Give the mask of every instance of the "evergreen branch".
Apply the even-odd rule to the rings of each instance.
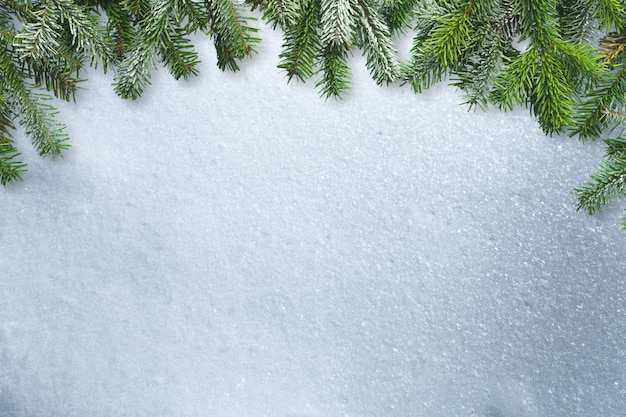
[[[323,45],[318,60],[321,64],[318,72],[323,74],[316,83],[316,87],[320,89],[321,95],[326,98],[331,97],[339,97],[349,88],[350,78],[350,72],[347,62],[347,52],[355,42],[356,30],[358,15],[351,0],[321,0],[320,10],[321,41]]]
[[[25,168],[27,165],[14,159],[20,155],[20,153],[13,146],[10,142],[6,142],[0,141],[0,184],[5,186],[10,182],[17,180],[22,180],[21,174],[27,171]]]
[[[608,157],[600,166],[598,170],[591,174],[589,180],[582,183],[574,190],[574,194],[578,197],[578,204],[577,209],[586,209],[589,214],[594,214],[602,208],[609,204],[612,198],[626,195],[626,158],[618,158]]]
[[[106,28],[107,38],[107,42],[112,48],[118,59],[124,57],[129,49],[132,42],[136,35],[136,33],[132,25],[132,19],[128,9],[120,3],[113,1],[106,5],[105,10],[108,19]]]
[[[340,97],[349,89],[350,83],[350,70],[347,63],[346,50],[342,48],[332,47],[328,46],[323,50],[320,57],[321,63],[320,71],[323,75],[316,83],[316,87],[320,89],[321,95],[326,98],[333,97]]]
[[[59,98],[65,101],[75,101],[75,95],[79,88],[79,83],[86,80],[72,76],[71,72],[64,69],[52,71],[46,68],[39,68],[37,64],[33,64],[31,68],[33,73],[33,79],[37,86],[43,85],[48,91],[52,91],[55,97]]]
[[[151,75],[149,65],[153,60],[155,56],[155,50],[151,48],[134,48],[121,63],[117,74],[115,75],[113,84],[115,92],[123,98],[126,99],[130,98],[134,100],[140,97],[146,86],[150,84]]]
[[[361,23],[358,27],[360,31],[361,42],[360,42],[366,56],[366,65],[372,77],[376,83],[380,85],[384,82],[389,83],[396,81],[400,76],[401,72],[401,68],[396,49],[392,42],[389,28],[382,19],[376,9],[371,6],[367,0],[355,0],[354,7],[358,13]]]
[[[559,38],[559,26],[556,16],[557,0],[520,0],[518,5],[517,11],[520,15],[520,23],[523,33],[530,38],[532,44],[537,45],[539,49],[549,49],[551,45],[552,41]]]
[[[120,4],[124,9],[128,11],[133,15],[138,17],[144,15],[147,10],[149,10],[149,4],[148,4],[150,0],[121,0]]]
[[[320,16],[321,38],[322,43],[332,48],[349,48],[354,42],[356,25],[358,17],[357,13],[354,9],[351,0],[321,0],[320,5]]]
[[[178,24],[186,20],[187,22],[184,28],[184,32],[188,34],[194,33],[198,30],[207,31],[210,23],[210,15],[205,11],[204,4],[205,3],[192,0],[179,0],[174,9],[174,18]]]
[[[299,0],[246,0],[246,3],[254,10],[258,7],[263,14],[262,16],[263,20],[271,24],[274,29],[278,26],[284,30],[295,25],[301,18],[303,9]]]
[[[0,143],[11,142],[11,135],[10,130],[16,129],[12,121],[13,117],[10,113],[10,110],[4,95],[0,96]],[[4,91],[1,85],[0,87],[0,91]]]
[[[556,0],[548,0],[540,2],[528,0],[521,0],[518,10],[520,14],[520,25],[523,33],[529,37],[530,42],[529,49],[504,69],[496,83],[496,89],[491,98],[502,108],[511,109],[513,103],[529,105],[533,114],[538,117],[542,129],[549,134],[561,131],[574,123],[574,98],[582,89],[587,88],[600,81],[600,74],[605,68],[598,63],[596,56],[589,47],[567,42],[560,37],[556,15]]]
[[[17,93],[17,98],[20,109],[22,113],[20,116],[20,123],[24,126],[26,135],[30,136],[33,144],[37,152],[42,156],[61,156],[63,150],[69,148],[67,141],[70,138],[64,132],[65,126],[57,121],[54,116],[58,113],[54,107],[44,102],[52,99],[50,96],[41,94],[28,94],[26,89]]]
[[[43,156],[47,155],[58,156],[69,146],[66,142],[68,138],[62,129],[66,128],[53,117],[56,113],[54,107],[43,102],[52,99],[48,96],[40,94],[31,94],[28,87],[24,85],[23,77],[11,59],[6,50],[0,49],[0,75],[6,84],[4,88],[16,108],[16,112],[20,118],[20,123],[24,126],[26,134],[30,137],[33,145],[39,154]]]
[[[261,39],[252,36],[251,34],[259,31],[255,28],[247,25],[247,21],[254,20],[252,17],[247,17],[243,15],[243,7],[232,0],[204,0],[209,12],[212,17],[211,26],[218,58],[217,66],[224,71],[227,68],[233,71],[238,71],[237,60],[241,60],[246,56],[255,51],[254,47]]]
[[[441,5],[437,2],[432,2],[417,10],[416,21],[414,31],[416,34],[413,39],[408,62],[401,67],[401,78],[404,82],[408,82],[413,88],[414,92],[418,93],[427,88],[442,80],[447,73],[447,69],[442,65],[441,61],[435,59],[433,55],[429,53],[427,49],[424,45],[427,41],[431,32],[436,25],[438,21],[439,16],[449,12],[447,5]]]
[[[491,2],[476,0],[468,0],[452,12],[440,16],[437,23],[431,31],[428,38],[425,43],[425,47],[436,59],[440,61],[444,67],[455,67],[472,44],[474,39],[478,38],[477,34],[485,31],[479,27],[481,26],[485,27],[487,20],[492,14],[491,8],[489,7]]]
[[[541,56],[541,70],[538,75],[536,86],[533,91],[534,95],[530,100],[532,104],[534,113],[538,117],[540,125],[546,133],[551,134],[555,132],[561,132],[565,126],[570,126],[573,122],[573,112],[574,104],[572,87],[566,76],[556,53],[546,50]]]
[[[282,51],[279,56],[280,60],[278,68],[285,70],[289,82],[295,75],[298,80],[304,81],[313,75],[317,54],[320,48],[320,38],[316,28],[318,14],[316,0],[303,0],[302,3],[303,12],[299,20],[293,26],[286,29],[282,47]]]
[[[587,96],[584,102],[578,106],[570,136],[578,135],[581,139],[592,138],[594,139],[600,137],[602,133],[609,129],[611,125],[612,119],[608,117],[608,111],[612,107],[626,96],[626,67],[618,64],[612,72],[604,74],[605,78],[597,87],[592,88],[587,91]]]
[[[81,7],[72,0],[55,0],[54,4],[59,16],[61,24],[65,23],[68,25],[73,44],[78,50],[89,54],[90,58],[90,64],[95,67],[100,62],[102,62],[105,73],[107,68],[115,59],[113,53],[106,42],[104,38],[99,32],[97,22],[94,17],[90,13],[90,7]]]
[[[602,74],[606,73],[608,68],[606,64],[600,60],[596,52],[591,46],[576,43],[572,43],[562,40],[558,40],[555,44],[557,48],[558,59],[569,83],[577,90],[596,85],[602,81]]]
[[[564,38],[577,43],[590,43],[595,27],[595,20],[593,16],[593,6],[589,0],[572,0],[560,3],[560,20],[561,34]]]
[[[502,36],[497,30],[490,38],[486,38],[479,46],[476,58],[470,58],[457,69],[454,74],[458,77],[452,84],[464,91],[466,100],[463,104],[468,104],[470,109],[477,106],[484,110],[486,109],[491,95],[491,90],[498,74],[509,59],[506,53],[510,54],[510,40]]]
[[[21,59],[25,59],[42,60],[46,55],[55,53],[55,49],[58,45],[57,39],[59,35],[61,28],[58,22],[55,18],[54,10],[54,4],[52,0],[48,0],[43,3],[43,8],[29,12],[29,16],[33,21],[26,22],[23,26],[22,31],[15,37],[14,46]]]
[[[594,17],[598,19],[601,25],[606,31],[615,30],[619,32],[624,26],[626,16],[626,12],[625,10],[626,6],[623,1],[617,0],[590,0],[590,4],[593,10]]]
[[[194,50],[190,40],[183,36],[184,29],[180,28],[174,28],[174,30],[164,32],[163,34],[161,55],[164,63],[170,69],[170,73],[177,79],[182,78],[186,80],[192,75],[198,75],[197,64],[200,62],[197,54]]]
[[[395,34],[398,33],[403,34],[410,24],[411,19],[414,17],[416,8],[420,2],[420,0],[387,0],[382,3],[381,12],[384,21],[388,24],[391,34]]]
[[[512,38],[518,35],[519,29],[519,15],[513,14],[514,6],[507,1],[503,1],[502,3],[492,8],[484,6],[471,14],[474,20],[478,21],[477,26],[458,62],[454,64],[454,69],[452,73],[455,77],[452,84],[464,91],[466,98],[465,104],[468,104],[470,109],[476,106],[486,109],[491,96],[495,81],[498,75],[509,62],[520,54],[512,45]],[[470,15],[471,10],[466,7],[463,13]]]
[[[512,59],[508,66],[505,67],[495,81],[495,88],[491,100],[497,104],[501,109],[508,110],[512,110],[515,105],[519,105],[526,104],[528,98],[532,95],[533,87],[538,69],[535,57],[536,50],[532,49],[524,52]]]
[[[516,4],[510,0],[503,0],[496,9],[496,13],[491,23],[491,27],[494,32],[502,36],[502,37],[511,39],[521,34],[520,15],[516,9]]]
[[[605,142],[607,145],[607,151],[606,153],[607,157],[614,159],[626,159],[626,138],[618,138],[610,139],[606,139]]]
[[[447,76],[447,69],[437,60],[423,53],[421,49],[413,48],[412,50],[414,54],[409,61],[401,67],[401,79],[405,82],[410,84],[415,93],[420,93],[441,81]]]
[[[137,99],[143,92],[146,85],[150,84],[151,75],[149,65],[153,65],[157,50],[161,47],[161,41],[169,23],[169,16],[172,9],[172,3],[168,0],[156,0],[151,3],[148,13],[140,22],[141,31],[130,51],[119,66],[119,72],[114,76],[114,91],[123,98]],[[139,9],[143,5],[138,1],[126,7],[133,7],[133,11]]]
[[[20,154],[11,142],[11,135],[9,130],[15,128],[12,122],[11,117],[7,103],[4,97],[0,97],[0,184],[5,186],[10,182],[17,180],[22,180],[21,174],[26,171],[26,164],[16,160]]]
[[[444,67],[449,67],[457,63],[461,54],[465,51],[471,38],[474,28],[467,14],[462,13],[457,15],[446,16],[444,20],[434,29],[426,45],[426,46],[436,59],[440,61]]]

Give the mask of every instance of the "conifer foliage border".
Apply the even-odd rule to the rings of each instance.
[[[60,156],[69,145],[65,127],[55,119],[56,110],[50,103],[53,96],[67,101],[74,100],[86,67],[98,67],[115,71],[113,89],[124,99],[137,99],[150,83],[151,71],[157,65],[165,66],[176,80],[197,75],[199,59],[189,36],[201,32],[214,41],[219,69],[237,71],[241,60],[254,53],[259,41],[252,11],[260,13],[263,21],[284,33],[279,66],[290,79],[303,81],[313,78],[322,97],[341,97],[350,87],[349,55],[358,50],[364,54],[369,72],[378,84],[403,83],[419,92],[445,79],[462,91],[470,108],[495,106],[505,111],[521,106],[529,109],[547,135],[567,133],[582,140],[603,139],[607,146],[606,158],[594,173],[574,190],[580,208],[594,214],[616,197],[626,196],[626,137],[623,130],[626,112],[626,0],[34,0],[8,0],[0,2],[0,183],[4,185],[21,178],[26,168],[11,137],[16,124],[22,126],[40,156]],[[398,35],[413,37],[410,57],[404,62],[399,59],[394,40]]]

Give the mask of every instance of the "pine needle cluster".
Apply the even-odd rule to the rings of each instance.
[[[258,8],[263,14],[263,19],[270,23],[274,28],[279,27],[284,33],[284,38],[279,67],[286,72],[288,80],[295,78],[302,82],[318,74],[316,85],[324,97],[340,97],[350,86],[350,72],[347,60],[350,53],[356,48],[363,50],[366,57],[366,64],[374,80],[379,84],[395,82],[399,77],[401,66],[392,36],[393,30],[403,27],[406,18],[411,14],[413,4],[417,1],[397,0],[382,2],[366,0],[247,0],[254,10]],[[395,23],[390,17],[395,18]]]

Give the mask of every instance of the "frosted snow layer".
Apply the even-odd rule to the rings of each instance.
[[[593,218],[577,211],[571,190],[595,168],[605,152],[601,143],[582,144],[572,138],[544,136],[526,111],[468,113],[453,89],[440,87],[416,96],[406,87],[377,88],[365,72],[362,58],[355,58],[354,89],[343,102],[320,100],[312,85],[289,84],[276,68],[279,40],[265,32],[266,44],[240,74],[222,74],[217,68],[209,41],[198,44],[205,62],[200,77],[187,83],[175,82],[161,69],[143,98],[135,103],[118,100],[110,86],[111,77],[93,74],[77,105],[59,104],[74,145],[61,160],[37,158],[23,134],[16,141],[30,167],[24,181],[0,190],[3,213],[0,222],[0,413],[1,417],[416,417],[480,416],[485,417],[617,417],[626,415],[626,233],[618,230],[622,212],[619,202]]]

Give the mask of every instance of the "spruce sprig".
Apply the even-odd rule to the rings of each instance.
[[[22,179],[21,174],[26,171],[26,165],[16,159],[20,154],[14,146],[12,142],[11,131],[14,127],[12,120],[12,116],[7,102],[4,97],[0,97],[0,182],[3,186],[12,181]]]
[[[355,0],[355,7],[359,17],[360,24],[357,28],[359,47],[363,48],[366,58],[366,66],[375,82],[379,85],[385,83],[389,84],[399,79],[401,72],[401,66],[396,48],[391,37],[391,32],[378,9],[371,4],[366,0]]]
[[[421,1],[419,0],[388,0],[381,3],[381,14],[384,21],[387,22],[391,34],[405,34],[408,30],[415,15],[416,10]]]
[[[302,2],[299,0],[246,0],[245,4],[249,6],[253,11],[259,9],[262,13],[262,19],[271,25],[273,29],[280,28],[284,30],[296,24],[301,15]]]
[[[221,70],[228,69],[235,71],[239,71],[237,61],[241,60],[250,54],[256,52],[255,47],[261,40],[253,35],[259,30],[251,26],[247,23],[256,20],[252,17],[244,15],[243,5],[232,0],[205,0],[205,5],[210,18],[210,33],[214,40],[214,44],[217,51],[218,59],[217,65]]]
[[[354,6],[354,2],[350,0],[322,0],[320,10],[321,42],[323,46],[317,59],[322,62],[319,72],[321,76],[316,83],[323,97],[338,97],[348,90],[350,83],[350,71],[347,61],[348,52],[356,41],[356,29],[358,22],[358,16]]]
[[[279,56],[280,60],[278,68],[285,70],[289,82],[295,76],[299,81],[304,81],[311,77],[315,72],[316,59],[320,46],[320,38],[317,28],[317,22],[319,18],[318,11],[318,3],[314,0],[301,0],[301,12],[295,24],[285,27],[285,31],[284,42],[282,46],[282,51]]]
[[[284,69],[289,82],[294,78],[303,82],[318,73],[316,85],[324,97],[339,97],[349,88],[350,74],[347,59],[353,49],[361,49],[366,57],[366,66],[375,81],[379,84],[393,82],[399,78],[401,66],[397,54],[389,24],[384,20],[381,3],[367,0],[295,0],[288,2],[276,0],[267,0],[251,4],[261,9],[274,26],[280,26],[284,32],[284,40],[280,57],[279,68]],[[402,11],[408,17],[410,13]]]
[[[35,92],[40,87],[27,81],[29,74],[27,70],[23,69],[22,61],[16,52],[8,45],[4,48],[0,48],[0,80],[2,80],[2,93],[6,96],[6,100],[14,110],[13,111],[29,137],[38,153],[43,156],[59,156],[68,146],[67,141],[68,137],[64,132],[64,125],[60,124],[54,117],[56,113],[55,108],[46,102],[51,99],[50,95]]]
[[[578,209],[586,209],[589,214],[594,214],[609,203],[612,198],[626,195],[626,158],[623,152],[625,140],[624,138],[613,139],[613,152],[615,152],[615,142],[619,143],[619,150],[617,154],[607,153],[607,157],[596,171],[590,175],[590,179],[579,185],[573,192],[579,198]]]

